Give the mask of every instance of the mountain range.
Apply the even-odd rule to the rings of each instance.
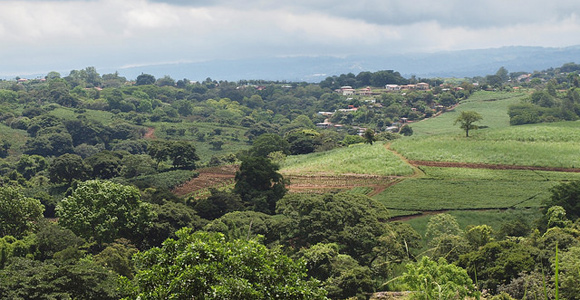
[[[367,56],[355,55],[343,57],[321,56],[269,57],[238,60],[220,60],[190,63],[177,63],[126,68],[117,71],[128,78],[134,78],[142,73],[148,73],[158,77],[168,75],[175,79],[204,80],[208,77],[212,79],[234,81],[245,79],[318,82],[329,76],[351,73],[357,74],[362,71],[394,70],[399,72],[406,77],[414,75],[421,78],[436,77],[454,77],[458,78],[482,76],[493,74],[502,66],[510,72],[533,72],[561,66],[565,63],[580,61],[580,45],[562,48],[530,47],[522,46],[429,53],[423,53],[375,56]]]
[[[580,45],[561,48],[519,46],[496,48],[428,53],[411,53],[391,55],[373,56],[356,55],[340,57],[328,56],[263,57],[237,60],[218,60],[198,62],[172,63],[113,68],[102,68],[95,66],[101,74],[117,72],[131,80],[144,73],[153,75],[158,78],[168,75],[177,80],[185,78],[190,80],[201,81],[209,77],[216,80],[236,81],[241,80],[258,80],[319,82],[329,76],[351,73],[356,74],[362,71],[396,70],[407,78],[413,75],[419,78],[448,77],[458,78],[483,76],[493,74],[502,66],[510,72],[530,72],[544,70],[571,62],[580,62]],[[61,70],[61,75],[66,76],[70,70]],[[47,74],[37,74],[38,78]]]

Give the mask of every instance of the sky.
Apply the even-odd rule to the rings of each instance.
[[[120,70],[138,66],[268,57],[382,55],[520,46],[564,47],[580,44],[580,0],[496,0],[480,1],[468,0],[360,0],[356,1],[336,0],[296,0],[282,1],[250,0],[44,0],[0,1],[0,76],[21,76],[58,71],[63,72],[93,66],[98,69]]]

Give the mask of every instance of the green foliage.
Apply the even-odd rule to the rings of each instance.
[[[552,196],[549,200],[545,201],[546,208],[545,209],[545,213],[548,214],[549,209],[553,206],[558,206],[562,207],[565,211],[565,215],[568,220],[574,221],[580,218],[580,181],[573,181],[571,182],[563,183],[551,189]]]
[[[73,180],[83,180],[87,178],[90,172],[90,166],[87,165],[79,155],[73,154],[63,154],[53,160],[48,170],[50,180],[54,183],[59,183],[66,182],[70,184]]]
[[[60,225],[71,230],[76,234],[86,239],[95,241],[100,244],[111,242],[118,238],[125,238],[137,242],[141,239],[153,216],[149,205],[141,201],[139,192],[136,188],[107,181],[90,180],[79,184],[69,197],[62,200],[57,207],[57,213]]]
[[[93,257],[95,263],[112,270],[116,273],[127,278],[132,278],[135,271],[131,257],[139,251],[126,240],[120,239],[110,244],[98,254]]]
[[[25,235],[31,231],[41,219],[44,208],[38,199],[25,197],[19,189],[8,186],[4,186],[0,188],[0,236],[5,236],[10,235],[18,237]]]
[[[577,122],[561,122],[546,124],[526,125],[498,130],[483,131],[473,135],[469,140],[450,136],[435,136],[424,138],[399,139],[392,142],[392,148],[411,160],[460,162],[494,164],[574,168],[580,165],[580,158],[576,155],[580,149],[580,136],[577,130]]]
[[[228,240],[221,234],[200,232],[193,233],[185,228],[176,233],[178,238],[165,241],[162,248],[154,248],[138,254],[135,259],[138,271],[132,286],[128,287],[129,293],[126,299],[157,299],[161,298],[174,299],[196,298],[205,299],[266,299],[274,297],[280,299],[325,299],[325,291],[318,287],[318,282],[306,279],[306,268],[302,262],[296,262],[274,250],[270,250],[256,241]]]
[[[88,259],[64,261],[52,260],[43,262],[22,258],[15,258],[10,261],[10,264],[0,271],[0,298],[5,299],[99,299],[108,300],[120,299],[117,290],[117,276]]]
[[[560,267],[560,287],[559,292],[563,299],[573,299],[580,294],[580,247],[570,247],[567,252],[562,252],[559,265]]]
[[[409,289],[416,292],[411,295],[411,299],[463,299],[467,297],[478,297],[479,293],[465,270],[452,264],[448,264],[446,260],[441,257],[438,261],[434,261],[424,256],[420,261],[414,264],[406,264],[407,270],[400,279],[409,287]]]
[[[171,160],[174,167],[188,170],[192,170],[196,168],[196,161],[200,160],[196,152],[195,146],[191,143],[186,141],[153,141],[148,148],[149,155],[159,163],[169,159]]]
[[[260,212],[248,211],[237,211],[228,213],[219,218],[214,220],[206,225],[203,230],[210,232],[219,232],[224,234],[230,239],[258,239],[262,237],[266,243],[274,242],[278,239],[276,226],[277,222],[275,217]]]
[[[280,151],[286,155],[290,154],[289,146],[288,142],[277,134],[266,133],[259,136],[253,142],[252,147],[249,151],[249,155],[256,156],[260,156],[267,157],[270,153]]]
[[[430,218],[427,226],[427,230],[425,235],[427,239],[432,239],[440,236],[445,234],[452,235],[458,235],[462,232],[455,218],[449,214],[441,213],[443,214],[438,214]]]
[[[498,286],[498,293],[506,295],[506,299],[521,299],[525,300],[546,299],[554,299],[554,290],[553,285],[546,276],[538,271],[531,272],[523,272],[519,274],[519,277],[515,278],[508,284]]]
[[[276,202],[284,196],[286,192],[285,182],[283,176],[277,172],[279,167],[270,161],[268,158],[259,156],[248,156],[243,159],[240,169],[236,172],[234,192],[240,195],[243,203],[252,210],[266,213],[273,214],[276,206]]]
[[[70,230],[62,227],[55,223],[44,220],[36,233],[35,238],[36,246],[38,250],[36,258],[42,260],[50,259],[54,257],[54,255],[70,247],[73,248],[77,248],[84,244],[85,241],[81,238],[77,236]]]
[[[527,246],[523,244],[508,240],[497,242],[491,242],[477,250],[461,256],[457,264],[466,269],[473,277],[477,273],[478,284],[480,288],[488,288],[492,293],[496,292],[498,285],[503,284],[507,284],[522,272],[529,272],[534,270],[536,266],[535,260],[539,251],[535,248]]]
[[[148,246],[160,246],[165,239],[175,237],[175,232],[184,227],[199,229],[205,225],[206,221],[200,218],[192,208],[182,203],[178,203],[168,200],[175,200],[173,199],[165,199],[161,205],[153,205],[152,208],[156,216],[151,220],[151,224],[146,229],[145,237],[142,244]]]
[[[318,243],[338,243],[341,248],[341,252],[349,255],[363,263],[367,263],[372,260],[373,255],[372,250],[377,245],[379,237],[388,232],[388,226],[381,221],[388,219],[388,212],[381,204],[366,196],[357,194],[346,193],[321,195],[309,194],[289,194],[278,202],[276,212],[284,216],[280,221],[279,227],[282,238],[282,242],[297,249]]]
[[[405,136],[409,136],[413,135],[413,129],[408,125],[402,127],[399,133]]]
[[[237,194],[226,192],[219,191],[215,189],[210,189],[211,195],[212,196],[194,201],[193,207],[200,217],[204,218],[208,220],[213,220],[218,218],[230,212],[241,210],[244,208],[240,196]]]

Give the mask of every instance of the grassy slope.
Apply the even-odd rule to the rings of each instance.
[[[412,138],[407,138],[395,141],[391,146],[410,160],[427,160],[560,167],[580,167],[580,139],[579,122],[565,122],[510,126],[507,111],[508,106],[525,98],[525,94],[479,92],[457,107],[454,112],[448,112],[438,117],[411,125],[415,134]],[[540,216],[539,208],[542,204],[542,200],[550,196],[549,188],[563,181],[572,180],[580,180],[580,174],[553,172],[423,167],[425,177],[408,179],[374,197],[392,208],[399,208],[403,210],[391,210],[394,215],[411,214],[413,210],[434,209],[444,209],[457,218],[461,228],[470,225],[488,224],[498,231],[504,222],[520,218],[524,219],[531,223]],[[478,124],[488,126],[487,128],[471,132],[473,136],[467,139],[464,134],[453,122],[461,110],[474,110],[482,114],[483,120]],[[426,215],[406,221],[423,235],[430,216]],[[480,207],[513,208],[506,210],[492,210],[480,211],[458,210]]]
[[[324,175],[359,174],[365,174],[385,176],[404,175],[410,175],[414,172],[409,165],[391,152],[386,149],[382,143],[377,142],[372,145],[364,144],[359,144],[348,147],[340,148],[329,151],[288,157],[284,163],[281,170],[283,174],[292,175],[313,175],[317,174]]]
[[[580,150],[580,122],[562,122],[547,124],[535,124],[519,126],[509,126],[509,118],[507,114],[507,107],[525,97],[525,94],[509,93],[499,93],[498,97],[494,97],[494,93],[486,92],[478,92],[474,97],[458,106],[454,112],[446,113],[438,117],[411,125],[417,135],[411,138],[393,141],[392,148],[411,160],[443,161],[533,166],[560,167],[574,168],[580,166],[580,158],[577,154]],[[465,138],[462,131],[452,124],[458,112],[462,110],[474,110],[482,114],[483,120],[479,123],[489,127],[484,129],[473,131],[470,138]],[[491,101],[490,99],[500,99]]]

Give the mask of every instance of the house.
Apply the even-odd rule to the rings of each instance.
[[[402,87],[396,84],[387,84],[385,87],[387,91],[399,91],[401,88]]]
[[[421,90],[429,90],[430,86],[428,83],[420,82],[422,83],[417,83],[416,85],[416,89]]]
[[[344,86],[337,90],[337,91],[343,95],[354,95],[356,91],[355,89],[354,89],[350,86]]]
[[[364,95],[362,96],[366,95],[368,96],[372,95],[372,91],[370,87],[367,87],[362,89],[357,93],[360,95]]]

